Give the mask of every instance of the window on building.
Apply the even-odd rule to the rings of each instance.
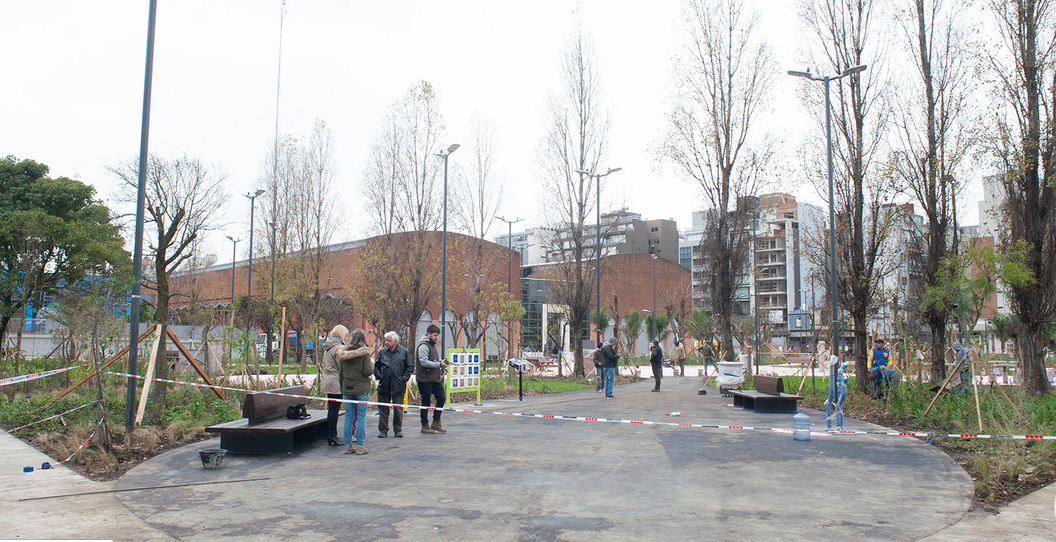
[[[651,227],[651,232],[658,232],[659,227]]]

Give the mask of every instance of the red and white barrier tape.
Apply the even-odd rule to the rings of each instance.
[[[87,366],[86,365],[81,365],[63,368],[42,372],[23,375],[18,375],[1,379],[0,380],[0,386],[4,386],[21,382],[29,381],[50,376],[78,368]]]
[[[61,413],[39,420],[14,428],[6,432],[10,433],[57,418],[60,418],[65,415],[89,406],[101,403],[97,400],[76,407]]]
[[[422,410],[438,410],[454,412],[560,420],[682,427],[713,429],[759,431],[793,433],[793,428],[742,426],[734,425],[662,422],[658,421],[602,418],[597,417],[554,415],[468,409],[426,407],[418,405],[369,401],[360,401],[281,393],[267,390],[257,392],[245,389],[158,378],[154,377],[154,381],[248,393],[259,393],[303,399],[344,403],[394,407],[404,407]],[[1056,440],[1056,435],[1004,435],[937,433],[886,431],[850,430],[836,431],[812,430],[811,434],[815,436],[842,435],[863,435],[902,436],[928,438],[995,439],[1028,440]],[[107,372],[112,375],[142,379],[146,377],[114,372]]]
[[[58,463],[63,464],[69,461],[75,456],[77,452],[84,448],[91,440],[102,425],[102,424],[105,419],[105,414],[99,421],[96,428],[81,444],[78,448],[65,459]]]

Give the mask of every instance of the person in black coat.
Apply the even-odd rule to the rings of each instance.
[[[382,403],[402,403],[406,390],[406,386],[410,377],[414,372],[414,363],[408,350],[399,344],[399,335],[391,331],[384,335],[385,348],[380,349],[376,356],[374,367],[374,376],[377,381],[377,400]],[[379,439],[388,437],[390,406],[379,405]],[[394,407],[392,427],[396,438],[402,438],[403,407]]]
[[[653,392],[659,392],[663,368],[663,352],[657,340],[653,339],[650,351],[650,360],[655,382]]]

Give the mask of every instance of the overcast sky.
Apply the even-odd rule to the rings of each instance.
[[[609,177],[603,211],[620,202],[647,218],[673,218],[683,230],[690,226],[690,213],[701,208],[698,188],[669,170],[659,169],[655,152],[671,102],[672,62],[681,37],[680,3],[674,0],[649,2],[617,0],[510,2],[489,0],[356,2],[331,0],[288,0],[285,9],[278,122],[281,133],[306,137],[318,118],[333,130],[345,226],[334,241],[365,237],[364,207],[357,193],[370,146],[388,107],[421,79],[434,84],[446,123],[448,143],[465,142],[472,119],[481,118],[494,126],[497,174],[507,185],[502,215],[527,219],[517,226],[538,226],[540,197],[535,163],[549,95],[560,87],[559,65],[566,41],[577,24],[592,38],[597,53],[605,103],[611,119],[611,151],[606,166],[624,169]],[[136,156],[139,149],[148,1],[0,0],[4,31],[0,33],[0,57],[6,75],[0,89],[0,154],[34,159],[50,166],[52,176],[69,176],[95,186],[103,199],[112,202],[117,185],[105,166]],[[248,238],[249,204],[241,195],[260,186],[261,165],[274,138],[281,0],[160,0],[157,20],[149,152],[170,157],[185,154],[223,165],[230,174],[230,198],[221,229],[208,235],[208,248],[230,262],[231,247],[224,235]],[[818,129],[797,101],[804,80],[783,75],[785,70],[806,67],[796,56],[803,45],[792,0],[759,0],[763,30],[772,44],[779,71],[767,127],[784,144],[783,160],[794,162],[805,131]],[[782,167],[779,188],[820,206],[822,198]],[[975,196],[966,196],[962,223],[976,223]]]

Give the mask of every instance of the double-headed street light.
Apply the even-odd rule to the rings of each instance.
[[[599,335],[604,333],[601,327],[600,294],[600,279],[601,269],[600,265],[601,249],[601,231],[600,208],[600,184],[601,178],[608,175],[622,170],[621,166],[616,168],[611,168],[605,173],[595,174],[586,170],[575,170],[575,172],[584,175],[595,178],[597,200],[596,201],[596,217],[597,215],[595,252],[596,258],[596,314],[598,330]],[[600,347],[599,343],[596,347]]]
[[[251,201],[251,218],[249,244],[250,245],[247,281],[247,326],[250,336],[250,343],[255,343],[256,337],[252,335],[251,295],[252,289],[252,273],[253,257],[252,252],[255,209],[255,198],[265,193],[261,188],[252,193],[243,194]],[[249,357],[249,346],[247,345],[246,355],[245,359],[247,364]],[[259,376],[259,369],[257,373]]]
[[[440,355],[442,360],[446,360],[446,290],[447,236],[447,213],[448,157],[461,146],[457,143],[449,146],[446,152],[436,153],[436,156],[443,158],[444,164],[443,205],[442,260],[442,294],[440,323],[441,331],[441,344]]]
[[[837,319],[836,268],[835,225],[833,176],[833,161],[831,117],[830,82],[865,70],[868,65],[862,64],[844,70],[839,75],[818,77],[811,74],[809,70],[804,72],[791,70],[786,73],[790,75],[823,82],[825,95],[828,174],[830,223],[830,288],[831,292],[832,352],[839,352],[838,344]]]

